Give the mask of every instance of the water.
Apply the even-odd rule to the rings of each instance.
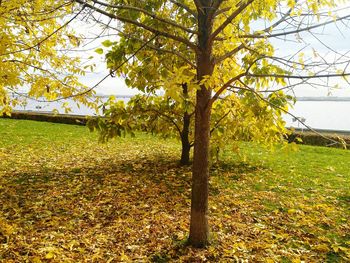
[[[297,117],[305,118],[305,123],[315,129],[339,130],[350,131],[350,101],[297,101],[293,109],[290,109],[290,112]],[[36,111],[43,112],[52,112],[55,108],[60,113],[64,113],[64,109],[62,109],[62,102],[45,103],[32,100],[28,100],[26,107],[18,106],[14,109],[17,110]],[[73,100],[68,100],[69,105],[72,110],[71,114],[82,115],[96,115],[95,111],[83,105],[78,106]],[[293,120],[293,116],[285,115],[284,118],[288,127],[304,128],[298,121]],[[124,100],[126,103],[130,98],[130,96],[117,96],[118,99]],[[106,101],[108,97],[101,97],[102,101]]]
[[[93,116],[101,113],[101,111],[97,113],[95,110],[81,104],[78,105],[74,100],[70,99],[65,100],[61,101],[51,102],[40,102],[36,100],[31,99],[27,99],[27,104],[24,106],[17,106],[13,109],[20,111],[22,111],[47,112],[45,113],[57,111],[61,114],[66,114],[65,110],[62,106],[63,103],[68,102],[68,107],[72,110],[67,114],[82,115],[86,115]],[[116,96],[118,100],[123,100],[126,104],[130,97],[131,96],[126,95],[124,96]],[[108,100],[107,96],[100,97],[102,103]]]
[[[304,118],[306,124],[316,129],[339,130],[350,131],[350,101],[297,101],[293,108],[289,111],[295,115],[295,116]],[[293,121],[293,117],[287,115],[283,118],[287,121],[287,126],[296,127],[304,127],[297,121]]]

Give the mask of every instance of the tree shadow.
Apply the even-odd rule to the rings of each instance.
[[[337,198],[339,203],[340,203],[341,206],[350,207],[350,195],[340,195],[342,196],[338,196],[338,198]]]
[[[230,161],[228,162],[220,162],[215,164],[211,167],[211,171],[214,177],[215,176],[219,176],[223,173],[229,173],[230,177],[233,181],[237,181],[248,174],[252,175],[257,172],[260,171],[266,171],[271,169],[267,167],[262,165],[257,165],[244,162],[236,162]]]
[[[191,166],[179,166],[177,159],[152,156],[148,158],[135,158],[124,160],[113,157],[94,162],[85,159],[80,161],[81,165],[72,166],[68,164],[55,168],[41,167],[11,174],[1,178],[0,206],[1,218],[15,229],[10,239],[0,235],[0,240],[7,248],[2,257],[7,260],[24,260],[18,256],[30,258],[37,257],[42,258],[46,256],[41,247],[49,240],[52,247],[58,247],[60,255],[69,255],[70,260],[81,260],[83,254],[86,259],[99,252],[107,257],[110,252],[117,259],[121,252],[131,255],[140,254],[151,256],[147,260],[161,262],[171,256],[172,260],[192,252],[180,242],[188,234],[188,217],[190,204]],[[218,176],[223,172],[232,172],[232,180],[240,180],[240,173],[251,173],[260,168],[241,163],[237,164],[222,164],[211,167],[218,172],[213,176]],[[210,186],[211,195],[219,194],[219,190]]]
[[[182,221],[180,225],[175,222],[182,220],[186,221],[188,206],[190,183],[190,167],[179,167],[177,160],[159,160],[137,159],[125,162],[108,159],[96,164],[89,164],[85,166],[61,169],[52,169],[44,168],[31,171],[19,172],[1,178],[0,207],[1,214],[0,219],[5,221],[16,229],[17,236],[12,235],[11,242],[5,245],[9,248],[3,255],[3,259],[19,259],[11,252],[22,250],[19,255],[34,256],[39,253],[41,243],[52,235],[51,241],[56,244],[69,243],[86,235],[92,231],[106,236],[106,240],[117,243],[116,249],[125,243],[142,244],[149,242],[151,236],[154,243],[161,235],[169,235],[173,231],[186,231],[186,224]],[[0,243],[9,242],[0,229]],[[66,239],[53,237],[63,230],[66,235]],[[37,239],[27,246],[23,244],[23,236],[26,240]],[[108,253],[107,244],[101,244],[103,252]],[[138,233],[147,233],[148,239],[144,234],[137,238]],[[128,228],[123,229],[123,221]],[[88,254],[94,251],[84,251]],[[169,228],[164,230],[164,225]]]

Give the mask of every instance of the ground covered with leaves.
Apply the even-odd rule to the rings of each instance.
[[[280,150],[270,153],[255,145],[243,143],[240,157],[227,151],[222,161],[211,168],[210,207],[211,245],[205,249],[200,250],[185,246],[189,227],[190,189],[191,167],[179,167],[177,163],[180,152],[179,144],[174,141],[167,141],[141,133],[134,138],[121,138],[105,144],[97,143],[97,134],[90,134],[85,127],[27,121],[0,119],[0,262],[258,262],[350,262],[350,173],[349,168],[350,152],[345,150],[304,146],[297,152],[290,153]]]

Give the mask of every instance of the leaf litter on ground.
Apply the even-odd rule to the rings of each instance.
[[[0,262],[233,262],[241,260],[252,262],[348,262],[350,258],[350,228],[349,224],[350,206],[350,176],[347,168],[337,164],[345,164],[350,162],[349,152],[336,149],[301,147],[299,152],[290,154],[266,152],[261,148],[248,143],[243,144],[247,157],[245,163],[229,151],[220,163],[215,164],[211,167],[209,218],[211,229],[211,245],[205,249],[196,249],[186,246],[189,224],[191,167],[178,167],[179,145],[176,141],[159,139],[150,135],[138,134],[136,138],[122,138],[100,145],[95,134],[89,134],[85,127],[0,119]]]

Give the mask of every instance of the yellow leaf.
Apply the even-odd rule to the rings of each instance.
[[[31,259],[31,262],[34,263],[41,263],[42,262],[40,258],[39,257],[35,257]]]
[[[296,209],[289,209],[288,212],[288,214],[293,214],[297,212]]]
[[[45,259],[53,259],[54,257],[54,253],[50,251],[51,252],[49,252],[45,255]]]
[[[314,249],[320,252],[324,253],[329,252],[330,249],[329,248],[326,244],[319,244],[315,246]]]
[[[123,262],[131,262],[131,261],[128,256],[124,254],[124,253],[123,251],[120,257],[120,261]]]

